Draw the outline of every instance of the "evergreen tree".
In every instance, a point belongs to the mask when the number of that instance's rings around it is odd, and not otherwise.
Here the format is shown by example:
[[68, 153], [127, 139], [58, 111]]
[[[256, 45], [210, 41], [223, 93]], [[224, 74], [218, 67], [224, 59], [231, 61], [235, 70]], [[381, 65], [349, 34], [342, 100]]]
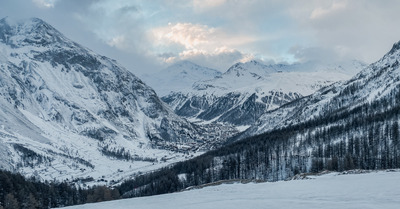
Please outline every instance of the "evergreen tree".
[[20, 209], [19, 204], [17, 200], [14, 196], [14, 195], [9, 193], [9, 194], [6, 195], [4, 201], [4, 209]]

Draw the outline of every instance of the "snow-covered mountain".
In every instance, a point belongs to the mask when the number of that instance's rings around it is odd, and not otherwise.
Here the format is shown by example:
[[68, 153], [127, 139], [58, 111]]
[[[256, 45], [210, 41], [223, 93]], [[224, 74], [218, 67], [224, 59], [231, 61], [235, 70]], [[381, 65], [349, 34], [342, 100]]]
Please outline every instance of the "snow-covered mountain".
[[[278, 109], [263, 114], [256, 123], [243, 134], [242, 138], [266, 132], [267, 131], [292, 125], [321, 117], [326, 117], [333, 113], [339, 115], [347, 111], [350, 112], [358, 109], [368, 104], [375, 104], [386, 107], [381, 111], [386, 111], [394, 106], [393, 100], [400, 85], [400, 70], [399, 66], [400, 60], [400, 42], [396, 42], [393, 46], [391, 50], [378, 61], [368, 66], [348, 81], [338, 82], [324, 88], [309, 96], [288, 104]], [[385, 104], [389, 101], [392, 101], [392, 105]]]
[[[134, 197], [151, 194], [157, 194], [171, 192], [171, 188], [177, 191], [189, 186], [198, 186], [202, 184], [215, 184], [221, 181], [243, 179], [252, 179], [268, 181], [276, 181], [288, 179], [302, 173], [317, 173], [325, 170], [338, 171], [357, 169], [372, 170], [400, 168], [400, 53], [400, 41], [392, 46], [393, 48], [382, 59], [368, 66], [350, 80], [335, 83], [323, 88], [312, 94], [288, 103], [274, 110], [269, 111], [262, 115], [257, 122], [240, 135], [232, 138], [230, 142], [219, 148], [191, 160], [178, 163], [176, 165], [140, 178], [125, 182], [121, 186], [120, 193], [127, 197]], [[155, 188], [148, 185], [159, 185], [162, 182], [169, 182], [169, 185], [179, 185], [175, 187], [161, 187]], [[164, 179], [168, 174], [169, 180]]]
[[272, 64], [268, 65], [268, 67], [277, 71], [288, 72], [304, 72], [329, 71], [340, 72], [346, 74], [355, 76], [354, 75], [356, 74], [361, 70], [366, 67], [367, 64], [359, 60], [348, 60], [346, 61], [342, 61], [339, 63], [332, 62], [330, 63], [314, 61], [310, 61], [302, 63], [286, 64]]
[[205, 80], [194, 83], [191, 89], [184, 89], [162, 97], [162, 100], [171, 106], [175, 111], [179, 115], [189, 118], [194, 121], [198, 120], [211, 122], [216, 121], [231, 124], [237, 126], [245, 126], [254, 123], [263, 114], [267, 111], [275, 109], [285, 104], [301, 97], [309, 95], [322, 87], [329, 85], [335, 82], [348, 79], [353, 75], [355, 71], [360, 70], [365, 64], [355, 61], [345, 66], [325, 66], [325, 69], [320, 65], [311, 63], [287, 65], [266, 65], [258, 61], [253, 60], [245, 63], [238, 63], [229, 68], [226, 72], [221, 75], [209, 80]]
[[205, 136], [208, 132], [178, 116], [160, 100], [154, 90], [145, 84], [138, 78], [115, 61], [95, 53], [70, 40], [44, 21], [34, 18], [20, 23], [11, 23], [7, 18], [0, 20], [0, 159], [0, 168], [17, 171], [27, 175], [34, 175], [46, 180], [84, 178], [91, 180], [101, 179], [106, 180], [115, 179], [122, 175], [128, 175], [138, 171], [143, 171], [162, 166], [155, 162], [184, 159], [184, 155], [176, 152], [194, 150], [202, 146], [212, 146], [219, 133], [215, 132], [212, 137]]
[[167, 95], [172, 92], [174, 92], [191, 89], [192, 85], [196, 82], [202, 80], [208, 80], [213, 78], [222, 74], [220, 71], [213, 69], [201, 66], [189, 61], [180, 61], [164, 69], [150, 75], [148, 74], [141, 77], [144, 81], [155, 89], [158, 95], [163, 96]]

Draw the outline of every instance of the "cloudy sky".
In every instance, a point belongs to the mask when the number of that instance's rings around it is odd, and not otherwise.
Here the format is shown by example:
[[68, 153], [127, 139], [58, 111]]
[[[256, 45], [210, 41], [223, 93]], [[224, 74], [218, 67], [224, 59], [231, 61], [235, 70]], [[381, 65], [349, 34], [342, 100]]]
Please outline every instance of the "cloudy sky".
[[391, 47], [393, 43], [400, 40], [400, 29], [399, 25], [400, 15], [400, 1], [396, 0], [377, 1], [373, 0], [0, 0], [0, 16], [16, 19], [39, 17], [46, 21], [73, 40], [101, 54], [114, 58], [137, 74], [147, 73], [181, 60], [190, 60], [202, 65], [224, 71], [235, 62], [257, 59], [270, 63], [319, 61], [324, 62], [339, 62], [351, 59], [357, 59], [370, 63], [382, 57]]

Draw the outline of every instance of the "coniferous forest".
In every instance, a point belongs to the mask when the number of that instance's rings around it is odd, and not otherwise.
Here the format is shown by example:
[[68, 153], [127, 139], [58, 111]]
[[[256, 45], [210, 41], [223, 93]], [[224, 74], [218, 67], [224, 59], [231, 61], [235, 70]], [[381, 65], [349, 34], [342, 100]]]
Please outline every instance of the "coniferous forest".
[[190, 160], [182, 162], [148, 173], [127, 181], [114, 188], [99, 186], [88, 189], [81, 189], [67, 183], [41, 182], [31, 179], [26, 179], [20, 175], [4, 171], [0, 172], [0, 200], [2, 208], [48, 208], [95, 202], [176, 192], [192, 186], [196, 186], [226, 180], [241, 180], [239, 179], [270, 181], [284, 180], [301, 173], [317, 173], [325, 170], [334, 171], [341, 171], [355, 169], [375, 170], [382, 169], [400, 168], [400, 135], [398, 122], [400, 118], [400, 87], [381, 99], [372, 103], [366, 103], [350, 110], [343, 108], [312, 120], [272, 131], [256, 136], [231, 143]]
[[[307, 1], [200, 1], [196, 0], [176, 1], [101, 0], [81, 1], [39, 0], [20, 1], [1, 0], [0, 8], [0, 209], [48, 209], [79, 205], [71, 208], [150, 208], [175, 209], [180, 207], [215, 208], [290, 208], [336, 208], [366, 205], [370, 207], [397, 208], [400, 203], [398, 184], [400, 180], [400, 40], [399, 14], [400, 1]], [[136, 199], [97, 204], [81, 205], [128, 198]], [[344, 174], [372, 173], [366, 176]], [[177, 194], [139, 198], [177, 192]]]
[[284, 180], [292, 177], [300, 173], [316, 173], [324, 170], [335, 171], [341, 171], [355, 169], [373, 170], [382, 169], [400, 168], [400, 145], [399, 126], [398, 122], [400, 118], [400, 92], [397, 88], [387, 96], [372, 103], [366, 103], [349, 110], [345, 108], [340, 109], [315, 119], [269, 132], [233, 143], [190, 160], [178, 163], [170, 167], [126, 181], [118, 189], [123, 197], [134, 197], [159, 194], [178, 191], [187, 187], [200, 185], [223, 180], [241, 179], [271, 181]]
[[105, 186], [96, 186], [89, 189], [82, 189], [65, 182], [41, 182], [33, 178], [27, 179], [21, 175], [5, 171], [0, 171], [0, 209], [26, 209], [49, 208], [53, 208], [73, 205], [105, 201], [119, 199], [120, 197], [118, 190], [109, 188]]
[[[234, 142], [190, 160], [178, 163], [137, 177], [127, 181], [114, 188], [99, 186], [88, 189], [81, 189], [67, 183], [45, 182], [40, 182], [33, 179], [26, 179], [20, 175], [4, 171], [0, 172], [0, 200], [2, 208], [44, 208], [57, 207], [125, 198], [162, 194], [180, 191], [186, 188], [224, 180], [236, 180], [240, 179], [270, 181], [284, 180], [301, 173], [316, 173], [324, 170], [337, 171], [356, 169], [370, 170], [400, 168], [400, 135], [398, 122], [400, 118], [400, 88], [395, 88], [392, 92], [380, 99], [371, 103], [365, 103], [353, 108], [339, 108], [311, 120], [282, 128], [273, 130], [263, 134]], [[333, 99], [331, 105], [337, 105]]]

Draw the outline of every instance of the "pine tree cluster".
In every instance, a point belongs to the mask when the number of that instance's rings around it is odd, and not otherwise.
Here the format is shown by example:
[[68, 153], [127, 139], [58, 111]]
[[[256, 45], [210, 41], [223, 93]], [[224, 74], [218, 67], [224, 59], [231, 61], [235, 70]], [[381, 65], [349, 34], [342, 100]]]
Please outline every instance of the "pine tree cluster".
[[61, 207], [80, 204], [113, 200], [120, 199], [119, 191], [115, 189], [111, 189], [105, 186], [98, 186], [88, 189], [77, 188], [74, 186], [64, 182], [60, 183], [50, 182], [40, 182], [33, 178], [29, 179], [24, 178], [22, 175], [0, 170], [0, 209], [43, 209]]

